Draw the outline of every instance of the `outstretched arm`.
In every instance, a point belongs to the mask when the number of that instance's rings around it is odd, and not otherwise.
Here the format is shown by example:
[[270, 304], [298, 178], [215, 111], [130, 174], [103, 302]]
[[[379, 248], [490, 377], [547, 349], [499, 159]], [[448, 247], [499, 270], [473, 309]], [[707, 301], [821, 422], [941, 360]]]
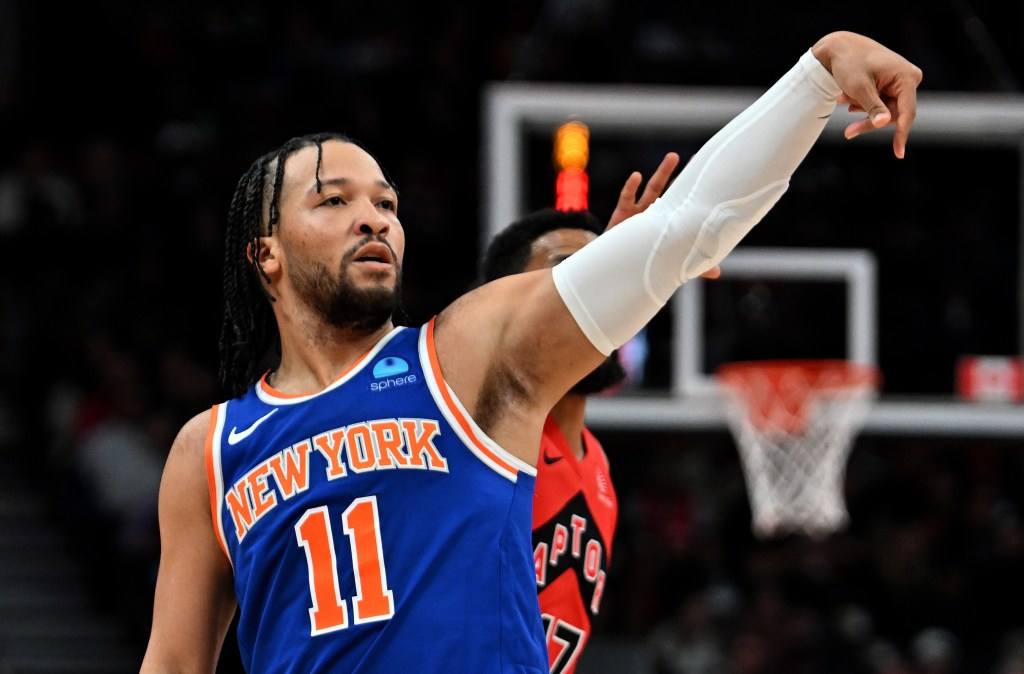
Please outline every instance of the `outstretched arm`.
[[[827, 35], [769, 90], [710, 139], [692, 158], [659, 198], [623, 226], [615, 226], [552, 269], [511, 276], [485, 285], [454, 303], [440, 315], [435, 340], [447, 382], [492, 439], [534, 463], [540, 425], [553, 404], [580, 379], [645, 327], [683, 283], [716, 267], [787, 191], [791, 176], [818, 139], [842, 95], [876, 115], [866, 126], [877, 128], [895, 115], [897, 122], [896, 154], [900, 157], [914, 117], [920, 69], [877, 42], [848, 32]], [[862, 123], [846, 133], [863, 133]], [[878, 115], [878, 100], [886, 111]]]
[[[624, 227], [616, 227], [554, 269], [552, 278], [567, 307], [592, 344], [606, 355], [636, 334], [660, 309], [682, 283], [716, 266], [783, 196], [792, 175], [822, 132], [841, 95], [848, 96], [876, 116], [866, 124], [875, 129], [891, 116], [890, 107], [897, 112], [896, 155], [900, 155], [916, 110], [916, 87], [921, 78], [920, 69], [879, 43], [854, 33], [833, 33], [816, 43], [783, 78], [721, 130], [698, 151], [663, 196]], [[855, 123], [853, 133], [865, 125]]]

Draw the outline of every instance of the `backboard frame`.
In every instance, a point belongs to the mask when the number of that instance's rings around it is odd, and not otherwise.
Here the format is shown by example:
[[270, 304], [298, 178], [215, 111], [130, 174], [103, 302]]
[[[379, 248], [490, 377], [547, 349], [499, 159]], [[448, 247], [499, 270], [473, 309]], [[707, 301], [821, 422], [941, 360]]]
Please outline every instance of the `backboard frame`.
[[[856, 362], [877, 366], [877, 265], [873, 254], [866, 250], [803, 248], [774, 248], [762, 247], [746, 249], [738, 247], [720, 265], [724, 277], [731, 280], [762, 279], [809, 281], [840, 281], [846, 284], [847, 305], [846, 336], [847, 351], [843, 358]], [[677, 397], [717, 395], [718, 391], [714, 377], [703, 371], [704, 337], [702, 333], [704, 303], [703, 299], [705, 279], [697, 278], [685, 284], [673, 297], [673, 333], [683, 337], [676, 345], [675, 372], [673, 376], [673, 395]]]
[[[525, 211], [525, 135], [532, 130], [550, 131], [572, 114], [584, 120], [593, 132], [623, 134], [661, 129], [711, 135], [754, 101], [763, 91], [750, 89], [693, 87], [641, 87], [625, 85], [502, 82], [489, 84], [482, 94], [484, 138], [481, 157], [484, 185], [481, 251], [493, 234]], [[673, 342], [675, 369], [670, 395], [597, 397], [588, 405], [588, 423], [595, 427], [669, 429], [725, 429], [724, 414], [712, 381], [696, 372], [695, 359], [700, 347], [691, 340], [701, 327], [678, 317], [680, 339]], [[911, 139], [914, 144], [938, 141], [978, 146], [999, 145], [1017, 151], [1024, 168], [1024, 96], [1015, 94], [987, 94], [925, 91], [918, 95], [918, 114]], [[998, 402], [971, 403], [948, 398], [934, 399], [881, 397], [870, 412], [862, 432], [869, 433], [1024, 437], [1024, 407]], [[819, 142], [843, 142], [842, 129], [858, 117], [841, 108], [831, 117]], [[690, 282], [673, 299], [679, 317], [696, 308], [700, 282]], [[1018, 230], [1022, 244], [1017, 258], [1024, 260], [1024, 172], [1022, 168], [1018, 193]], [[733, 265], [737, 274], [746, 263], [742, 245], [723, 262], [724, 273]], [[1024, 317], [1024, 265], [1017, 281], [1018, 315]], [[890, 134], [876, 133], [857, 141], [890, 143]], [[1024, 354], [1024, 321], [1018, 321], [1017, 350]], [[860, 344], [864, 334], [851, 334], [851, 344]], [[869, 320], [858, 313], [851, 322]]]

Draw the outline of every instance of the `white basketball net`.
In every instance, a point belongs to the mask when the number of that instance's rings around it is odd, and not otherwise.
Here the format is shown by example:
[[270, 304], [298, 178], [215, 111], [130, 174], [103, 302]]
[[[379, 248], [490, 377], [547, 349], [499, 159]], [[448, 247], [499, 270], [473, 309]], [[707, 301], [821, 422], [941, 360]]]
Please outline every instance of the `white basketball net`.
[[877, 372], [873, 368], [840, 361], [780, 361], [760, 363], [734, 363], [719, 369], [719, 378], [725, 394], [727, 420], [738, 445], [752, 509], [752, 528], [757, 537], [764, 538], [790, 533], [802, 533], [820, 539], [844, 527], [848, 521], [844, 493], [845, 471], [854, 436], [861, 427], [877, 391]]

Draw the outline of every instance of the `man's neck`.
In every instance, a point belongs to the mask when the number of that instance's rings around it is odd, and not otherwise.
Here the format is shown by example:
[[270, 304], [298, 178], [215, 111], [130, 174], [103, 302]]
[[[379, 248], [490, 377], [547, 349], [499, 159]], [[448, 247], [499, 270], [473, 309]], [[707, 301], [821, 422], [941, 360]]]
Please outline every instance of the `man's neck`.
[[272, 382], [273, 387], [286, 393], [297, 394], [308, 393], [321, 390], [334, 381], [367, 353], [376, 343], [393, 329], [393, 325], [389, 322], [377, 330], [369, 333], [347, 331], [334, 328], [323, 328], [319, 334], [311, 336], [308, 332], [297, 335], [282, 333], [282, 351], [281, 360]]
[[587, 398], [584, 394], [568, 393], [551, 409], [550, 415], [558, 426], [577, 459], [581, 460], [585, 454], [585, 449], [583, 443], [583, 433]]

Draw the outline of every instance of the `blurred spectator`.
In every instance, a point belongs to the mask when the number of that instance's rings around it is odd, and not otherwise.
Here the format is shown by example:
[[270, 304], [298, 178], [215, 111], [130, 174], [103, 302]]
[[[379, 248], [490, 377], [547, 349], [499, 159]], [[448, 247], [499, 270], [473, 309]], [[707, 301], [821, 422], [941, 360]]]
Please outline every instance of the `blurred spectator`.
[[68, 158], [52, 147], [50, 142], [31, 138], [20, 151], [18, 163], [0, 175], [0, 235], [7, 237], [14, 235], [58, 236], [82, 226], [85, 221], [80, 186], [63, 165]]
[[650, 647], [654, 661], [654, 671], [658, 674], [720, 674], [726, 670], [725, 633], [722, 617], [715, 614], [715, 606], [709, 591], [688, 597], [671, 616], [654, 627], [650, 636]]
[[929, 627], [920, 631], [911, 642], [911, 654], [919, 674], [953, 674], [960, 671], [960, 646], [955, 635], [948, 630], [938, 627]]

